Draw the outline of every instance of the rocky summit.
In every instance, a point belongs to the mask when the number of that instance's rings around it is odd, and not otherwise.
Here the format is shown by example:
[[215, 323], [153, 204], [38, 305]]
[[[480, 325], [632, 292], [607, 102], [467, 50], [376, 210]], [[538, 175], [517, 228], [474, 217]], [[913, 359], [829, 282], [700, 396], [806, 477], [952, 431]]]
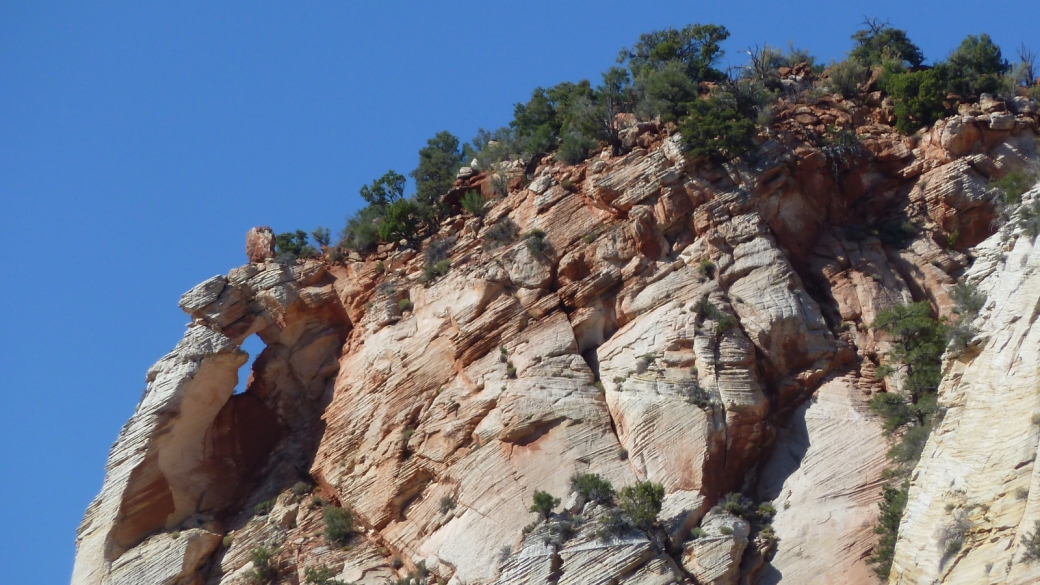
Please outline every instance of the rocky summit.
[[[636, 584], [1033, 583], [1040, 581], [1040, 392], [1040, 252], [1035, 252], [1040, 194], [1030, 174], [1036, 165], [1038, 116], [1032, 99], [984, 96], [950, 105], [950, 112], [910, 135], [896, 130], [901, 106], [869, 79], [856, 98], [827, 92], [776, 99], [747, 156], [724, 158], [691, 151], [684, 124], [622, 112], [616, 115], [617, 142], [602, 141], [579, 163], [545, 155], [465, 165], [440, 199], [441, 219], [413, 237], [392, 237], [366, 249], [330, 245], [286, 258], [284, 241], [266, 226], [249, 230], [246, 264], [206, 280], [183, 295], [179, 305], [192, 319], [181, 341], [147, 371], [147, 391], [111, 449], [102, 490], [87, 510], [78, 533], [73, 584], [244, 585], [262, 583]], [[233, 392], [248, 356], [240, 347], [253, 334], [264, 342], [241, 393]], [[780, 68], [782, 86], [813, 89], [813, 73], [804, 65]], [[932, 354], [922, 343], [933, 329], [944, 336]], [[1027, 184], [1010, 197], [1007, 178], [1027, 177]], [[929, 358], [939, 384], [924, 383]]]

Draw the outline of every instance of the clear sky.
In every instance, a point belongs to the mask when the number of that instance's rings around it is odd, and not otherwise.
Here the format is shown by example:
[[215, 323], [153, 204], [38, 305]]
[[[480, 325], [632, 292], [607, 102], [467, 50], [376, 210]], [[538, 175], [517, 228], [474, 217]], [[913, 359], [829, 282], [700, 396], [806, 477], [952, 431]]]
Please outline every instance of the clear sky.
[[642, 32], [695, 22], [724, 24], [731, 32], [727, 59], [742, 62], [739, 50], [757, 44], [805, 46], [824, 61], [842, 56], [865, 13], [907, 30], [929, 59], [943, 58], [967, 34], [990, 33], [1009, 58], [1022, 40], [1040, 50], [1036, 34], [1040, 5], [1034, 0], [998, 1], [727, 2], [528, 2], [5, 2], [0, 5], [0, 234], [6, 254], [0, 301], [7, 311], [0, 321], [0, 502], [5, 520], [0, 536], [0, 581], [11, 583], [66, 583], [71, 573], [76, 525], [101, 484], [108, 449], [142, 394], [146, 369], [178, 342], [187, 319], [176, 306], [180, 294], [198, 282], [244, 263], [244, 233], [253, 225], [271, 225], [277, 232], [325, 225], [337, 232], [359, 204], [358, 188], [391, 168], [404, 174], [413, 169], [425, 140], [444, 128], [468, 141], [479, 127], [495, 128], [509, 122], [514, 102], [527, 99], [533, 87], [597, 77]]

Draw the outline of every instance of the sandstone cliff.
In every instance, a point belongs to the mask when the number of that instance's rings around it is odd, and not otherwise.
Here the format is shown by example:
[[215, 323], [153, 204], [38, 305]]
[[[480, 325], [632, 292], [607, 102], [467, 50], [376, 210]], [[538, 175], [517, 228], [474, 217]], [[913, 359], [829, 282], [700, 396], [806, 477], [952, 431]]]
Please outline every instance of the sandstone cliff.
[[[940, 315], [952, 314], [950, 291], [959, 278], [976, 282], [989, 298], [972, 351], [948, 359], [941, 400], [948, 409], [914, 476], [892, 577], [895, 583], [1037, 581], [1040, 566], [1018, 562], [1022, 537], [1040, 515], [1033, 468], [1040, 428], [1036, 423], [1036, 310], [1040, 288], [1031, 240], [1011, 227], [990, 238], [997, 213], [988, 181], [1035, 159], [1035, 113], [984, 112], [978, 103], [914, 138], [894, 133], [884, 107], [857, 106], [835, 97], [783, 110], [751, 162], [719, 166], [684, 155], [674, 127], [634, 122], [623, 132], [625, 154], [604, 153], [576, 167], [554, 162], [503, 168], [512, 178], [507, 196], [494, 198], [483, 217], [452, 217], [426, 242], [383, 246], [375, 255], [284, 264], [271, 260], [269, 229], [250, 232], [249, 264], [205, 281], [184, 295], [180, 305], [193, 321], [178, 346], [149, 370], [141, 403], [113, 446], [102, 491], [88, 509], [78, 534], [74, 583], [248, 584], [252, 550], [269, 546], [278, 583], [304, 583], [307, 568], [328, 567], [340, 581], [375, 584], [412, 574], [425, 583], [875, 583], [869, 565], [888, 440], [867, 401], [886, 384], [874, 376], [889, 341], [871, 326], [879, 310], [913, 300], [929, 300]], [[571, 493], [570, 476], [597, 472], [618, 487], [649, 479], [666, 489], [657, 529], [603, 539], [595, 532], [604, 509]], [[777, 509], [769, 531], [715, 506], [730, 492], [742, 492]], [[358, 531], [344, 548], [324, 537], [326, 502], [352, 510]], [[508, 218], [523, 233], [542, 229], [548, 245], [538, 249], [524, 240], [490, 247], [488, 231]], [[828, 124], [855, 130], [863, 147], [844, 152], [813, 143]], [[247, 337], [256, 334], [267, 346], [254, 363], [245, 393], [233, 394]], [[559, 496], [566, 511], [542, 523], [529, 510], [535, 489]], [[944, 557], [935, 540], [951, 521], [967, 523], [960, 552]], [[424, 254], [432, 245], [446, 251], [451, 271], [430, 281], [423, 278]], [[494, 197], [489, 175], [467, 169], [445, 202], [472, 188]]]
[[[911, 485], [909, 501], [900, 531], [892, 583], [1036, 583], [1039, 577], [1036, 565], [1024, 561], [1025, 544], [1040, 519], [1036, 455], [1040, 439], [1040, 397], [1038, 393], [1038, 332], [1034, 323], [1040, 309], [1040, 258], [1035, 249], [1035, 235], [1018, 223], [1011, 222], [976, 248], [977, 260], [964, 277], [985, 293], [987, 300], [981, 316], [976, 321], [977, 333], [967, 353], [956, 356], [948, 355], [940, 397], [947, 414], [931, 436]], [[1040, 193], [1037, 189], [1026, 195], [1026, 205], [1031, 204]]]

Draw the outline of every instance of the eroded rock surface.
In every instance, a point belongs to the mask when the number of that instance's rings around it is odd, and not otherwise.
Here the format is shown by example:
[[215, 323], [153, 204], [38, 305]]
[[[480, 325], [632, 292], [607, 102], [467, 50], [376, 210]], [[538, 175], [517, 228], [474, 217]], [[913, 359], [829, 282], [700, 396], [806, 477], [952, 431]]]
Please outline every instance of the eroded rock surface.
[[[1031, 486], [1037, 436], [1027, 390], [1037, 345], [1033, 335], [1033, 245], [1021, 236], [986, 240], [997, 210], [987, 182], [1034, 158], [1035, 110], [943, 121], [917, 139], [896, 135], [884, 112], [829, 98], [777, 112], [775, 133], [760, 145], [756, 162], [717, 166], [687, 157], [667, 124], [625, 122], [623, 155], [600, 154], [575, 167], [547, 159], [529, 169], [519, 162], [461, 172], [445, 204], [476, 188], [489, 198], [484, 217], [449, 217], [423, 242], [382, 244], [374, 254], [274, 262], [270, 229], [256, 228], [247, 237], [248, 264], [199, 284], [180, 299], [193, 323], [177, 348], [152, 368], [143, 400], [112, 449], [104, 487], [79, 528], [75, 585], [133, 582], [230, 585], [250, 582], [251, 552], [267, 547], [277, 583], [302, 583], [309, 569], [326, 568], [342, 581], [374, 584], [412, 575], [420, 581], [471, 585], [497, 583], [876, 583], [867, 564], [888, 443], [865, 403], [887, 383], [874, 375], [890, 341], [872, 327], [878, 312], [899, 303], [928, 299], [940, 315], [952, 315], [951, 289], [973, 259], [969, 247], [983, 241], [969, 276], [991, 295], [977, 351], [949, 363], [943, 395], [950, 412], [928, 447], [912, 491], [895, 570], [902, 582], [972, 582], [987, 574], [1026, 584], [1032, 566], [1016, 562], [1035, 499], [1007, 495]], [[648, 480], [664, 486], [664, 501], [655, 529], [604, 534], [599, 523], [609, 510], [573, 495], [569, 478], [577, 473], [598, 473], [619, 488]], [[942, 528], [947, 502], [973, 522], [960, 554], [943, 561], [924, 538]], [[855, 129], [863, 150], [844, 159], [814, 145], [807, 130], [828, 124]], [[742, 492], [776, 508], [772, 529], [714, 506], [730, 492]], [[244, 393], [231, 395], [245, 355], [238, 347], [252, 334], [265, 341]], [[350, 509], [356, 532], [338, 543], [325, 536], [324, 508]], [[488, 240], [491, 229], [506, 218], [523, 234], [542, 229], [545, 245]], [[435, 240], [451, 261], [447, 274], [428, 279], [423, 254]], [[547, 520], [529, 511], [536, 489], [564, 499]], [[1008, 391], [1021, 407], [1001, 425], [991, 424]], [[495, 197], [491, 177], [509, 180], [508, 195]]]
[[[947, 412], [936, 430], [932, 433], [914, 475], [896, 549], [891, 583], [1034, 583], [1040, 580], [1040, 566], [1023, 560], [1023, 541], [1034, 532], [1040, 516], [1040, 476], [1035, 462], [1040, 441], [1038, 379], [1040, 371], [1040, 330], [1035, 323], [1040, 300], [1040, 260], [1035, 241], [1020, 225], [1010, 224], [978, 246], [978, 258], [965, 277], [986, 294], [987, 302], [975, 324], [978, 332], [967, 353], [947, 356], [939, 397]], [[1027, 206], [1039, 194], [1036, 189], [1027, 196]]]

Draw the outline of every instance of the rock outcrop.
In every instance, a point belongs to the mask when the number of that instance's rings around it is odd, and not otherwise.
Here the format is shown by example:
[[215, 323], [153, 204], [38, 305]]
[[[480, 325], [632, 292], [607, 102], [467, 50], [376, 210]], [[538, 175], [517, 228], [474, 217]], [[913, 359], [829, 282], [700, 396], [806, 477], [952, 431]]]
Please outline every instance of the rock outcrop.
[[[946, 415], [930, 437], [912, 481], [896, 549], [892, 583], [997, 583], [1018, 584], [1035, 583], [1040, 577], [1040, 567], [1024, 558], [1026, 540], [1036, 533], [1040, 514], [1040, 474], [1035, 462], [1040, 444], [1040, 378], [1040, 330], [1035, 323], [1040, 305], [1040, 258], [1034, 237], [1019, 222], [1011, 222], [978, 246], [976, 261], [964, 277], [988, 299], [975, 324], [977, 332], [965, 354], [947, 356], [939, 396]], [[1026, 195], [1024, 206], [1032, 205], [1040, 193], [1039, 188]]]
[[[987, 182], [1035, 158], [1035, 110], [966, 115], [941, 122], [918, 138], [901, 137], [879, 119], [884, 113], [834, 97], [781, 110], [753, 162], [716, 165], [687, 157], [672, 126], [646, 122], [625, 127], [623, 155], [602, 154], [574, 167], [553, 161], [462, 172], [444, 204], [475, 188], [490, 198], [483, 217], [450, 216], [423, 242], [385, 244], [369, 255], [275, 262], [271, 229], [255, 227], [247, 237], [248, 264], [193, 287], [179, 303], [193, 321], [180, 344], [149, 371], [146, 394], [112, 449], [103, 490], [90, 506], [79, 531], [74, 583], [245, 584], [262, 568], [280, 583], [300, 583], [321, 567], [343, 582], [376, 584], [411, 575], [419, 582], [480, 583], [876, 583], [866, 559], [876, 542], [874, 527], [889, 442], [866, 403], [888, 383], [874, 376], [890, 341], [872, 327], [880, 310], [914, 300], [929, 300], [939, 314], [952, 315], [951, 289], [964, 271], [990, 298], [973, 351], [949, 360], [942, 394], [949, 411], [926, 450], [912, 488], [893, 572], [895, 582], [1027, 582], [1040, 573], [1018, 560], [1024, 536], [1036, 519], [1032, 472], [1037, 445], [1035, 365], [1033, 243], [1016, 231], [987, 240], [998, 212]], [[570, 477], [597, 473], [618, 488], [649, 480], [664, 487], [664, 501], [653, 530], [601, 526], [613, 512], [574, 493]], [[862, 148], [842, 153], [814, 144], [829, 123], [856, 130]], [[945, 556], [929, 539], [955, 516], [970, 524], [958, 553]], [[246, 338], [255, 334], [265, 343], [242, 394], [234, 394]], [[776, 517], [717, 506], [732, 491], [774, 506]], [[355, 534], [346, 540], [325, 535], [327, 510], [349, 509]], [[546, 238], [493, 242], [488, 232], [507, 219], [524, 235], [540, 229]], [[565, 501], [547, 519], [530, 512], [534, 491], [545, 491]], [[433, 245], [451, 262], [448, 274], [429, 276], [424, 253]], [[492, 173], [511, 178], [507, 196], [493, 196]]]

